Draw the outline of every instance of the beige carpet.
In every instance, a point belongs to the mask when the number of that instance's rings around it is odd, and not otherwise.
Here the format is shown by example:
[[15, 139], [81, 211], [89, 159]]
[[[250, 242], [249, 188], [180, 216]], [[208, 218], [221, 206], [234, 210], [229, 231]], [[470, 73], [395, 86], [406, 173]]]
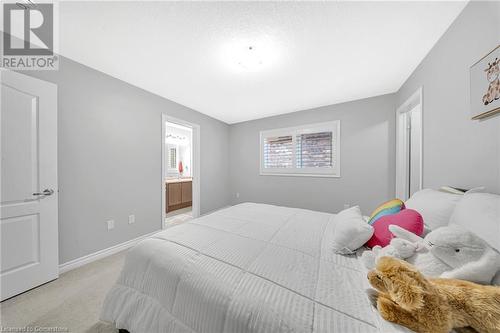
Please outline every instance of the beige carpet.
[[112, 326], [99, 321], [99, 315], [105, 295], [117, 279], [124, 261], [124, 251], [81, 267], [63, 274], [56, 280], [48, 283], [0, 303], [0, 321], [4, 331], [9, 327], [50, 327], [67, 328], [67, 330], [62, 330], [58, 332], [85, 332], [114, 333], [118, 331]]
[[[106, 294], [118, 277], [123, 265], [126, 251], [99, 260], [63, 274], [57, 279], [0, 303], [0, 331], [7, 331], [11, 327], [45, 327], [52, 328], [57, 327], [59, 332], [114, 333], [118, 331], [112, 326], [99, 321], [99, 314]], [[166, 228], [177, 225], [192, 219], [191, 211], [185, 210], [172, 215], [165, 220]], [[36, 332], [47, 332], [50, 330], [39, 330]]]

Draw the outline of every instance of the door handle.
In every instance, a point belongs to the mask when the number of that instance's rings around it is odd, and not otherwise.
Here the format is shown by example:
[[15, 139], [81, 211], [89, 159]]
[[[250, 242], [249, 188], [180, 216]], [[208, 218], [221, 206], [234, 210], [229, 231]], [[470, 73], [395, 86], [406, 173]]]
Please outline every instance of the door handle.
[[53, 194], [54, 192], [54, 190], [52, 189], [46, 189], [44, 190], [42, 191], [44, 192], [38, 192], [31, 194], [34, 196], [49, 196]]

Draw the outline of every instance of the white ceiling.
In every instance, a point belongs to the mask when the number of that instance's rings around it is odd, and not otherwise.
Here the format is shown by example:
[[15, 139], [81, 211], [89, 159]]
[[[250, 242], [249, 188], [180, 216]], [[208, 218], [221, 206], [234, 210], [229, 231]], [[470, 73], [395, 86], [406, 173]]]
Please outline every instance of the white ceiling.
[[[60, 54], [120, 79], [228, 123], [233, 123], [394, 92], [399, 88], [465, 6], [466, 2], [60, 2]], [[248, 71], [238, 65], [240, 52], [249, 46], [253, 46], [262, 63], [256, 71]]]

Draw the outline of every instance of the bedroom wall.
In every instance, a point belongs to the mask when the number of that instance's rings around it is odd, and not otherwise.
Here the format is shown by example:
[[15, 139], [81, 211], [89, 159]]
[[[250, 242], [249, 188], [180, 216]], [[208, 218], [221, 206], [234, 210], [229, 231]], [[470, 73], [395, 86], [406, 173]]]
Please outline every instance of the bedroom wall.
[[[171, 116], [199, 124], [201, 129], [201, 214], [228, 205], [228, 146], [229, 130], [228, 125], [224, 123], [65, 58], [61, 58], [59, 71], [22, 72], [58, 85], [58, 128], [59, 208], [59, 240], [60, 264], [157, 230], [161, 229], [161, 113], [165, 112]], [[115, 228], [108, 232], [105, 221], [115, 219]], [[128, 224], [128, 214], [136, 214], [135, 224]]]
[[[395, 96], [391, 94], [345, 103], [235, 124], [230, 126], [230, 176], [231, 202], [234, 204], [247, 201], [268, 203], [331, 212], [337, 212], [343, 209], [344, 203], [360, 205], [364, 213], [369, 214], [378, 204], [394, 196], [395, 180]], [[279, 176], [259, 176], [259, 143], [261, 130], [288, 127], [332, 120], [341, 120], [341, 178], [331, 178]], [[235, 196], [239, 192], [239, 199]]]
[[423, 86], [423, 136], [424, 140], [423, 153], [423, 187], [437, 187], [443, 185], [452, 185], [465, 188], [480, 186], [486, 186], [489, 192], [500, 193], [500, 116], [481, 121], [471, 121], [469, 102], [469, 67], [497, 46], [500, 40], [500, 2], [470, 2], [397, 93], [398, 105], [402, 104], [418, 87]]

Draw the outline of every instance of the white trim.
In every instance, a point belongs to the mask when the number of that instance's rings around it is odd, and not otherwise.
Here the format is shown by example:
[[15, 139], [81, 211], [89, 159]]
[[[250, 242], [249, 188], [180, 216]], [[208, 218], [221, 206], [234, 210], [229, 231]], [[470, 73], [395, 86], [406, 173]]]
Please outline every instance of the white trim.
[[411, 110], [416, 106], [418, 105], [422, 105], [423, 99], [423, 87], [421, 86], [399, 107], [398, 108], [396, 112], [399, 113], [403, 113], [407, 112]]
[[201, 133], [200, 125], [169, 116], [165, 113], [162, 113], [162, 132], [161, 137], [162, 143], [161, 148], [161, 165], [162, 163], [161, 172], [161, 196], [162, 200], [161, 209], [162, 209], [161, 216], [161, 228], [164, 229], [166, 227], [164, 222], [166, 217], [165, 208], [166, 210], [166, 199], [167, 201], [165, 182], [166, 168], [165, 149], [166, 145], [165, 141], [166, 133], [166, 122], [170, 122], [187, 127], [192, 128], [192, 166], [193, 164], [192, 173], [192, 194], [193, 198], [192, 203], [192, 216], [195, 218], [200, 216], [200, 205], [201, 207], [200, 194], [201, 175], [200, 168], [201, 162], [200, 149], [201, 139], [200, 141]]
[[[260, 163], [259, 175], [264, 176], [275, 176], [324, 177], [341, 178], [341, 131], [340, 120], [335, 120], [318, 123], [306, 124], [299, 126], [266, 130], [260, 131], [259, 153]], [[292, 136], [292, 142], [294, 147], [292, 153], [292, 159], [294, 164], [296, 160], [295, 153], [296, 134], [314, 133], [318, 131], [330, 131], [334, 132], [335, 138], [336, 163], [334, 168], [295, 168], [295, 164], [293, 168], [287, 168], [265, 169], [263, 156], [264, 142], [265, 137], [272, 136], [279, 136], [283, 135]]]
[[135, 245], [141, 241], [152, 236], [162, 230], [160, 230], [153, 232], [133, 239], [110, 247], [76, 259], [67, 262], [59, 265], [59, 275], [82, 266], [95, 261], [109, 256], [119, 252], [127, 249]]
[[407, 159], [406, 157], [408, 153], [407, 148], [407, 144], [408, 140], [407, 135], [407, 131], [401, 131], [401, 129], [409, 125], [408, 113], [416, 107], [420, 107], [420, 122], [421, 126], [420, 139], [420, 144], [419, 189], [423, 188], [423, 125], [423, 87], [419, 87], [396, 111], [396, 170], [395, 191], [396, 197], [404, 200], [408, 199], [408, 173]]
[[165, 178], [167, 174], [166, 169], [167, 171], [166, 162], [166, 129], [167, 115], [164, 113], [162, 113], [161, 118], [161, 159], [161, 212], [160, 217], [161, 215], [161, 224], [160, 229], [164, 229], [165, 225], [166, 211], [165, 213], [166, 205], [166, 198], [167, 200], [166, 191], [166, 187]]
[[310, 177], [331, 178], [339, 178], [342, 176], [335, 174], [327, 174], [301, 173], [280, 173], [262, 172], [262, 171], [258, 174], [261, 176], [271, 176], [298, 177]]

